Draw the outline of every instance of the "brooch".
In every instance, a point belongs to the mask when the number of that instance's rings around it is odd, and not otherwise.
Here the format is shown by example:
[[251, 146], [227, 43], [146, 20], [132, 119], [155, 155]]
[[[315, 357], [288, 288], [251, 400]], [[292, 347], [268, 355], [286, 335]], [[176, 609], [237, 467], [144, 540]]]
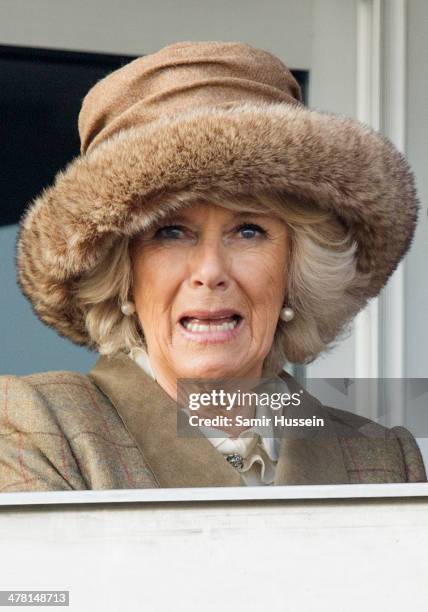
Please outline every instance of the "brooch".
[[243, 465], [244, 465], [243, 458], [242, 456], [236, 453], [232, 454], [230, 454], [226, 456], [227, 461], [234, 467], [238, 469], [238, 470], [242, 469]]

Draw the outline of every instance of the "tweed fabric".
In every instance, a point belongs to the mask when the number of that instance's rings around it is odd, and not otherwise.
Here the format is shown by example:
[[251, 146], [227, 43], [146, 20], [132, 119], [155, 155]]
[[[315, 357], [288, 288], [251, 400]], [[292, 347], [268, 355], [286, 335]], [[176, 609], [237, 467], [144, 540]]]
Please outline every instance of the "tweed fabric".
[[[134, 362], [127, 355], [121, 354], [113, 358], [101, 357], [88, 375], [65, 371], [40, 373], [22, 377], [0, 376], [0, 488], [1, 492], [99, 489], [126, 489], [158, 487], [225, 486], [246, 486], [238, 473], [205, 437], [191, 439], [177, 437], [175, 402]], [[324, 406], [305, 392], [308, 401], [308, 412], [321, 416], [329, 423], [325, 434], [311, 438], [287, 437], [282, 440], [274, 485], [362, 483], [426, 482], [426, 473], [420, 451], [412, 434], [403, 427], [385, 428], [367, 419], [337, 409]], [[284, 372], [283, 377], [292, 392], [301, 385], [292, 377]]]
[[97, 83], [84, 99], [79, 119], [82, 154], [58, 174], [54, 183], [30, 204], [20, 224], [17, 248], [18, 283], [40, 319], [77, 344], [93, 346], [85, 325], [85, 308], [77, 305], [73, 289], [76, 279], [99, 264], [120, 237], [138, 234], [176, 206], [167, 196], [188, 190], [207, 195], [215, 189], [220, 195], [261, 193], [273, 191], [315, 204], [337, 216], [352, 233], [358, 246], [356, 257], [358, 273], [372, 273], [368, 286], [362, 289], [359, 276], [349, 288], [355, 299], [355, 311], [346, 317], [354, 316], [385, 284], [412, 242], [419, 207], [414, 177], [403, 155], [385, 138], [367, 126], [347, 117], [307, 108], [301, 102], [300, 88], [287, 67], [276, 56], [242, 42], [178, 42], [134, 61]]
[[85, 375], [72, 372], [61, 371], [36, 374], [22, 377], [10, 376], [0, 376], [1, 400], [0, 439], [0, 491], [21, 491], [144, 488], [156, 486], [155, 479], [146, 465], [136, 444], [130, 437], [116, 411], [110, 403]]

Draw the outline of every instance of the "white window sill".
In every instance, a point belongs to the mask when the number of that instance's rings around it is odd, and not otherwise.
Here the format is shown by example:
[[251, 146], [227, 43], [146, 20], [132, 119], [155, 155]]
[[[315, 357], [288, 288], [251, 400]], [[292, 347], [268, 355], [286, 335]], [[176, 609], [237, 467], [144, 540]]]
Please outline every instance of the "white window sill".
[[167, 502], [232, 501], [263, 500], [271, 501], [280, 500], [311, 500], [318, 499], [323, 500], [373, 498], [395, 498], [428, 497], [428, 483], [387, 483], [381, 484], [307, 485], [264, 487], [214, 487], [192, 488], [144, 489], [132, 489], [85, 491], [19, 492], [0, 493], [0, 506], [48, 505], [69, 504], [140, 503]]

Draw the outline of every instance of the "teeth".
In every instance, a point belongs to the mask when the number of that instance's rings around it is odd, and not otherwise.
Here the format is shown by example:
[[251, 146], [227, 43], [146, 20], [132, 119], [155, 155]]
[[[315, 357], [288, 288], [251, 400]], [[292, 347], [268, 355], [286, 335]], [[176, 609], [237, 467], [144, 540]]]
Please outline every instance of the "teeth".
[[224, 323], [220, 325], [216, 324], [217, 325], [209, 324], [201, 324], [193, 323], [186, 321], [184, 323], [184, 327], [189, 330], [195, 332], [210, 332], [230, 330], [235, 328], [238, 322], [239, 321], [233, 320], [235, 321]]

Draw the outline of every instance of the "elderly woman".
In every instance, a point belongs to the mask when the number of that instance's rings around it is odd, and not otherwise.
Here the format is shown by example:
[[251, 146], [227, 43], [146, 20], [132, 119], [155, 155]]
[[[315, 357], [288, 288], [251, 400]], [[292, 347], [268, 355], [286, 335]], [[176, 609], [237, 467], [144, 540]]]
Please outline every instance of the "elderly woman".
[[380, 291], [411, 244], [418, 208], [412, 173], [403, 157], [388, 140], [354, 120], [304, 108], [299, 86], [286, 66], [271, 54], [242, 43], [186, 42], [174, 44], [134, 61], [97, 83], [85, 98], [79, 118], [81, 153], [30, 206], [21, 222], [17, 254], [19, 284], [41, 320], [72, 341], [101, 353], [89, 375], [64, 371], [2, 377], [2, 400], [0, 486], [2, 491], [426, 481], [421, 453], [411, 433], [401, 426], [388, 429], [365, 418], [323, 405], [303, 390], [306, 411], [325, 419], [328, 435], [268, 437], [245, 425], [216, 435], [180, 436], [177, 432], [177, 383], [178, 379], [255, 380], [278, 375], [291, 393], [302, 388], [283, 368], [285, 363], [310, 363], [344, 333], [353, 317]]

